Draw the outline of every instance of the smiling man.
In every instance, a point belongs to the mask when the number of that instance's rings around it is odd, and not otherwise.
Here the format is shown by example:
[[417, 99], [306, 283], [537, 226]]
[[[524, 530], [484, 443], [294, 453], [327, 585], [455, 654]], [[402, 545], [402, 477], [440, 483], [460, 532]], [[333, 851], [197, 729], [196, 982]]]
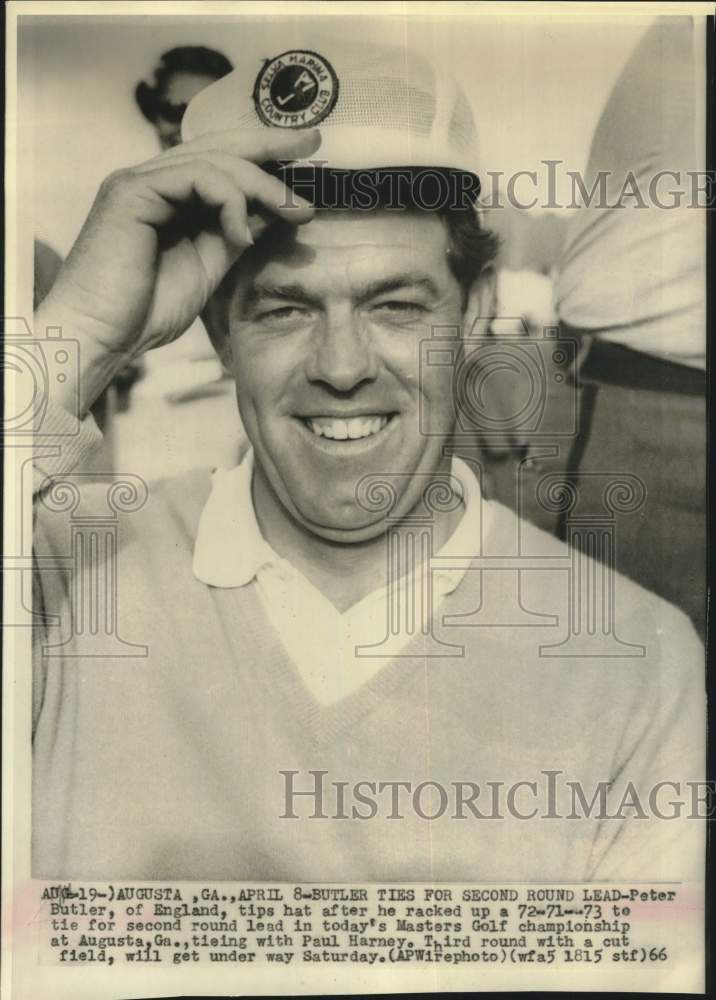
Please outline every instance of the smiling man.
[[[288, 510], [300, 531], [341, 543], [367, 541], [374, 532], [374, 519], [356, 503], [356, 484], [371, 471], [420, 472], [449, 471], [449, 460], [441, 454], [444, 440], [419, 434], [420, 396], [439, 427], [451, 427], [454, 409], [450, 369], [437, 367], [431, 379], [419, 380], [416, 332], [429, 334], [430, 324], [458, 324], [462, 318], [461, 290], [447, 263], [448, 232], [438, 216], [407, 218], [380, 212], [354, 213], [329, 210], [295, 231], [281, 250], [243, 266], [229, 314], [230, 348], [241, 404], [258, 459], [254, 487], [259, 508], [268, 511], [276, 503], [275, 518]], [[415, 486], [409, 485], [394, 514], [411, 511], [417, 500]]]
[[[595, 636], [588, 655], [550, 654], [569, 633], [576, 587], [567, 548], [481, 496], [478, 476], [448, 447], [456, 418], [455, 369], [465, 363], [463, 330], [479, 340], [489, 333], [494, 242], [475, 212], [474, 126], [465, 95], [420, 58], [332, 43], [322, 50], [284, 50], [264, 63], [254, 81], [234, 73], [200, 94], [186, 112], [184, 145], [108, 178], [37, 321], [37, 332], [60, 325], [80, 343], [78, 376], [56, 371], [57, 352], [48, 352], [49, 396], [43, 429], [63, 447], [36, 456], [38, 557], [36, 655], [33, 813], [35, 874], [55, 878], [407, 880], [699, 878], [702, 824], [685, 816], [634, 824], [630, 810], [614, 818], [631, 787], [653, 812], [662, 805], [648, 795], [661, 782], [699, 780], [703, 765], [702, 649], [683, 615], [617, 578], [619, 640], [609, 628]], [[96, 435], [83, 415], [122, 360], [177, 338], [201, 310], [235, 385], [250, 448], [236, 469], [197, 472], [153, 487], [142, 509], [120, 517], [117, 551], [95, 540], [108, 490], [81, 487], [71, 514], [76, 552], [84, 553], [80, 524], [88, 525], [87, 559], [67, 564], [68, 518], [60, 484]], [[600, 812], [577, 821], [549, 781], [564, 771], [589, 801], [598, 789], [606, 795]], [[99, 656], [86, 643], [97, 612], [119, 644]], [[98, 579], [118, 588], [108, 607], [92, 605]], [[452, 331], [434, 357], [425, 351], [437, 331]]]
[[[489, 274], [466, 289], [461, 284], [450, 261], [461, 253], [450, 232], [465, 224], [464, 211], [449, 213], [326, 210], [296, 229], [279, 226], [245, 254], [214, 305], [213, 324], [226, 332], [217, 344], [235, 375], [241, 412], [255, 455], [253, 492], [263, 529], [286, 550], [297, 548], [304, 572], [324, 576], [326, 559], [336, 544], [364, 543], [363, 549], [351, 549], [353, 570], [348, 579], [341, 567], [333, 584], [346, 607], [355, 602], [376, 575], [374, 547], [383, 545], [383, 516], [357, 503], [357, 485], [372, 473], [391, 473], [402, 484], [390, 517], [398, 519], [415, 508], [429, 475], [450, 474], [450, 460], [444, 447], [455, 418], [452, 368], [436, 365], [421, 374], [419, 345], [435, 326], [460, 326], [467, 311], [476, 330], [487, 311], [492, 283]], [[470, 264], [476, 277], [488, 263], [493, 244], [472, 215], [474, 244]], [[455, 527], [457, 511], [437, 517], [436, 541], [443, 543]], [[428, 416], [428, 426], [421, 429], [420, 414]]]

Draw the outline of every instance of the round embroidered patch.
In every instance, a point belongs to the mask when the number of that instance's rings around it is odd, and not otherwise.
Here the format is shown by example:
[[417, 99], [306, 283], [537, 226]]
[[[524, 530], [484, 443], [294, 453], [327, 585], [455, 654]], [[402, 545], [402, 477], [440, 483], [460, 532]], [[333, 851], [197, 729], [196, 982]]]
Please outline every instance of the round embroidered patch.
[[326, 118], [332, 110], [337, 100], [339, 87], [338, 79], [332, 67], [325, 58], [310, 50], [290, 50], [265, 62], [258, 75], [254, 86], [253, 97], [257, 113], [263, 122], [270, 126], [293, 128], [310, 127]]

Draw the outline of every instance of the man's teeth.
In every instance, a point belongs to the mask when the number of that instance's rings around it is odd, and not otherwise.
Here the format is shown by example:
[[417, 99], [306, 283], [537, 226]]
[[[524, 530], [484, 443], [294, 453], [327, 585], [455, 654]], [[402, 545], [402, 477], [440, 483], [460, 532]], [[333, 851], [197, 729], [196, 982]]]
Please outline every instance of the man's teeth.
[[347, 419], [323, 418], [309, 418], [306, 422], [315, 435], [335, 440], [356, 439], [367, 437], [376, 434], [385, 427], [389, 419], [387, 415], [379, 415], [366, 417], [358, 417]]

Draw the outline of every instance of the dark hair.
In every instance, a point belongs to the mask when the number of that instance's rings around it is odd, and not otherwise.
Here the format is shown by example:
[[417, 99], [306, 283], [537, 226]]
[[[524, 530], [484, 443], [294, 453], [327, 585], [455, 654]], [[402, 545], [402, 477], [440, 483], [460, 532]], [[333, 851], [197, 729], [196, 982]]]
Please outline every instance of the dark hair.
[[447, 227], [450, 239], [448, 262], [451, 270], [466, 296], [475, 280], [486, 266], [493, 262], [499, 249], [499, 237], [492, 231], [482, 226], [479, 216], [474, 208], [449, 208], [438, 210]]
[[183, 46], [174, 48], [164, 53], [160, 58], [160, 62], [154, 72], [154, 77], [152, 86], [143, 81], [138, 84], [135, 90], [135, 99], [144, 117], [151, 123], [156, 123], [160, 106], [169, 78], [176, 73], [187, 73], [211, 77], [217, 80], [225, 76], [233, 70], [233, 65], [221, 52], [201, 46]]

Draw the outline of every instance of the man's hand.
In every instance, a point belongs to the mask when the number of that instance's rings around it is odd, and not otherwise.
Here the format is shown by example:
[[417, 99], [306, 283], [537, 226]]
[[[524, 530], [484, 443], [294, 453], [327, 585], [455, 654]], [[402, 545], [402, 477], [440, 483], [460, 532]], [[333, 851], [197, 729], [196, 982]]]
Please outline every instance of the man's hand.
[[[108, 382], [114, 366], [106, 360], [113, 356], [118, 364], [179, 337], [200, 313], [230, 267], [251, 242], [247, 204], [297, 225], [313, 217], [312, 207], [259, 167], [262, 162], [309, 157], [320, 145], [319, 132], [261, 128], [209, 134], [172, 149], [143, 164], [113, 173], [104, 181], [82, 229], [52, 289], [38, 311], [37, 325], [62, 326], [67, 336], [79, 338], [84, 370], [96, 372], [90, 379]], [[83, 390], [87, 407], [103, 386]]]

